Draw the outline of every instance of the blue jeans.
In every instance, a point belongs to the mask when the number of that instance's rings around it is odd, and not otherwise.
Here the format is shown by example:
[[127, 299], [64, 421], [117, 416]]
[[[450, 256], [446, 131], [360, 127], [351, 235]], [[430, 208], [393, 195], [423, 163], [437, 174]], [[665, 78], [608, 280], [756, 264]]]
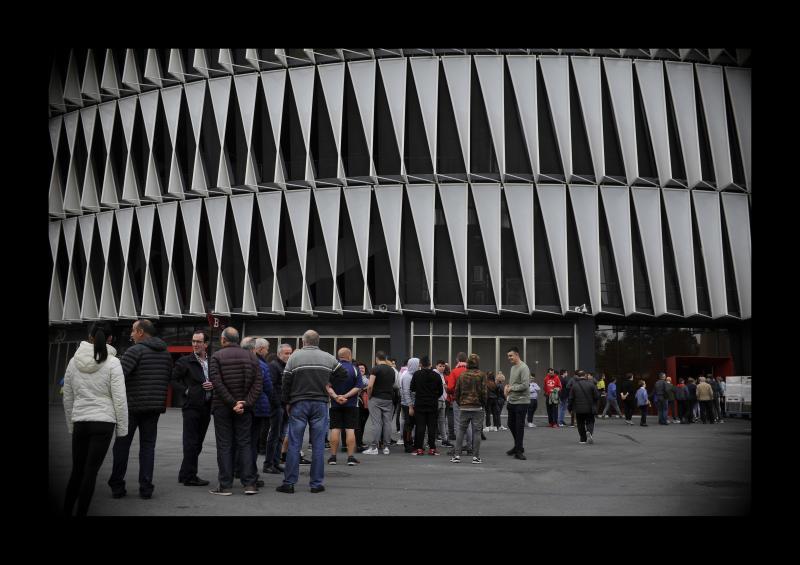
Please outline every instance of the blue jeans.
[[125, 481], [130, 449], [134, 434], [138, 427], [140, 434], [139, 441], [140, 445], [139, 452], [139, 488], [140, 494], [151, 495], [154, 489], [153, 480], [155, 446], [157, 437], [157, 426], [160, 412], [147, 412], [145, 413], [129, 413], [128, 435], [116, 438], [112, 449], [113, 457], [112, 473], [108, 483], [114, 493], [125, 491]]
[[564, 417], [568, 410], [567, 409], [567, 404], [566, 400], [562, 400], [559, 404], [558, 420], [557, 423], [560, 424], [564, 424]]
[[329, 415], [327, 402], [306, 400], [293, 403], [290, 408], [288, 431], [289, 444], [284, 472], [284, 484], [295, 485], [298, 480], [300, 451], [307, 424], [310, 430], [309, 434], [312, 446], [312, 462], [310, 472], [310, 484], [312, 488], [322, 486], [324, 476], [325, 454], [325, 438], [329, 424]]

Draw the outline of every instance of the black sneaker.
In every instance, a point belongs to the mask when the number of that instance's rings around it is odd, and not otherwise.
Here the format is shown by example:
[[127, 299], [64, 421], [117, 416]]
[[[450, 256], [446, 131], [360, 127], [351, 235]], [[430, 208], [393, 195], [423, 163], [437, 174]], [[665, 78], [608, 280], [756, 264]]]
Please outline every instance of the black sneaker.
[[328, 459], [327, 463], [330, 465], [337, 465], [337, 459], [335, 455], [331, 455]]
[[523, 453], [519, 452], [514, 455], [514, 457], [517, 459], [521, 460], [525, 460], [527, 459], [525, 455]]
[[255, 485], [257, 488], [261, 488], [264, 487], [265, 484], [263, 480], [257, 479]]
[[209, 485], [209, 481], [208, 480], [204, 480], [197, 477], [192, 478], [182, 483], [186, 486], [205, 486]]
[[506, 452], [506, 453], [508, 456], [512, 456], [516, 454], [516, 449], [514, 448], [511, 449]]
[[294, 486], [290, 484], [289, 484], [284, 483], [274, 489], [278, 492], [287, 493], [293, 494], [295, 492], [294, 490]]
[[311, 465], [311, 461], [305, 458], [306, 457], [301, 457], [300, 460], [299, 465]]
[[220, 486], [217, 487], [217, 488], [209, 491], [209, 493], [217, 495], [228, 496], [232, 495], [232, 492]]
[[311, 487], [310, 490], [311, 493], [318, 493], [323, 492], [325, 491], [325, 487], [322, 485], [318, 486], [320, 487]]
[[360, 461], [358, 460], [353, 456], [348, 456], [347, 463], [348, 466], [353, 466], [357, 464], [360, 464]]
[[[245, 486], [244, 491], [245, 495], [251, 495], [256, 494], [259, 492], [258, 488], [258, 484], [254, 485]], [[261, 482], [263, 487], [263, 481], [258, 481]]]
[[125, 497], [127, 493], [125, 489], [122, 490], [112, 491], [112, 498], [117, 499], [119, 499]]

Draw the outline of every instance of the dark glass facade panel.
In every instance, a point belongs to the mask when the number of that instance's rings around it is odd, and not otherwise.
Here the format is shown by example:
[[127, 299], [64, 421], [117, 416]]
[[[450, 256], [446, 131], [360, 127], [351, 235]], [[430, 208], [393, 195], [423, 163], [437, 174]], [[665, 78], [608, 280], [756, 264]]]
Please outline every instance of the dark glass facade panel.
[[731, 339], [730, 330], [723, 328], [717, 329], [718, 343], [718, 356], [728, 356], [732, 354], [731, 343]]
[[415, 224], [408, 196], [404, 189], [403, 194], [403, 209], [401, 231], [400, 289], [400, 295], [401, 303], [405, 305], [413, 305], [425, 308], [430, 302], [430, 298], [424, 266]]
[[676, 356], [689, 356], [698, 355], [699, 351], [698, 343], [690, 328], [681, 328], [667, 327], [663, 329], [662, 336], [663, 348], [665, 357]]
[[382, 225], [382, 221], [376, 199], [373, 193], [371, 200], [369, 254], [367, 281], [373, 307], [377, 308], [380, 304], [384, 304], [391, 308], [395, 306], [396, 295], [394, 282]]
[[[124, 266], [124, 260], [120, 236], [116, 219], [112, 225], [108, 259], [108, 269], [110, 277], [112, 291], [116, 308], [119, 309], [122, 286]], [[67, 280], [62, 278], [62, 286]], [[59, 251], [59, 262], [61, 254]]]
[[342, 134], [342, 156], [346, 175], [349, 177], [368, 176], [370, 172], [369, 151], [362, 121], [349, 69], [346, 69], [345, 76]]
[[303, 282], [301, 269], [286, 203], [282, 198], [281, 220], [279, 236], [277, 268], [277, 275], [283, 301], [284, 308], [301, 308]]
[[610, 310], [616, 309], [621, 312], [622, 304], [620, 286], [612, 246], [602, 199], [600, 199], [599, 216], [601, 282], [601, 306]]
[[224, 145], [224, 151], [230, 165], [231, 179], [230, 177], [231, 186], [240, 186], [245, 184], [245, 178], [248, 150], [242, 115], [239, 106], [239, 102], [237, 92], [235, 88], [231, 88], [230, 92], [227, 117]]
[[327, 212], [318, 210], [316, 201], [313, 197], [311, 201], [310, 214], [306, 280], [313, 306], [330, 308], [333, 304], [333, 280], [326, 246], [319, 215]]
[[434, 303], [437, 307], [446, 306], [463, 308], [463, 304], [457, 270], [449, 233], [439, 191], [436, 190], [436, 203], [434, 237]]
[[617, 343], [618, 351], [618, 363], [619, 371], [623, 373], [632, 372], [636, 373], [638, 377], [641, 372], [642, 363], [640, 330], [639, 326], [618, 326], [618, 339]]
[[199, 239], [197, 250], [197, 272], [203, 297], [205, 310], [209, 313], [214, 308], [216, 300], [216, 291], [218, 267], [205, 206], [203, 206], [200, 222]]
[[381, 72], [378, 65], [378, 77], [376, 81], [376, 107], [373, 138], [373, 157], [375, 161], [377, 175], [399, 175], [401, 171], [400, 149], [398, 147], [398, 143]]
[[175, 148], [177, 160], [183, 183], [184, 190], [189, 190], [191, 185], [196, 149], [196, 144], [191, 122], [188, 105], [185, 94], [181, 90], [180, 103], [180, 110], [177, 131]]
[[449, 339], [446, 337], [433, 337], [432, 349], [430, 359], [433, 369], [438, 360], [444, 360], [446, 363], [449, 356]]
[[355, 344], [354, 357], [357, 361], [362, 362], [367, 366], [368, 370], [372, 368], [375, 364], [375, 359], [373, 347], [373, 339], [371, 338], [355, 338]]
[[[250, 252], [248, 270], [253, 289], [253, 293], [256, 306], [259, 311], [272, 311], [272, 301], [274, 274], [268, 245], [265, 234], [262, 217], [258, 208], [258, 204], [254, 204], [252, 224], [251, 229]], [[272, 346], [271, 351], [277, 351]]]
[[449, 335], [449, 329], [450, 325], [448, 320], [433, 320], [431, 322], [433, 335], [445, 336]]
[[135, 307], [137, 313], [141, 311], [143, 293], [145, 281], [146, 265], [143, 246], [138, 219], [134, 216], [132, 223], [128, 261], [128, 268]]
[[728, 137], [732, 167], [732, 176], [733, 182], [741, 187], [745, 187], [746, 183], [746, 179], [744, 174], [742, 154], [740, 150], [739, 139], [736, 130], [736, 125], [730, 93], [727, 79], [724, 82], [725, 96], [725, 101], [727, 124]]
[[467, 354], [467, 355], [471, 352], [468, 349], [468, 340], [466, 336], [466, 332], [464, 332], [465, 337], [459, 337], [454, 335], [451, 341], [451, 356], [448, 361], [451, 369], [455, 369], [457, 362], [456, 357], [459, 352], [463, 352]]
[[58, 171], [60, 179], [60, 184], [62, 196], [64, 195], [68, 177], [70, 156], [69, 147], [67, 137], [66, 128], [62, 119], [61, 130], [56, 157], [58, 165]]
[[328, 353], [335, 356], [336, 352], [334, 349], [334, 338], [324, 337], [320, 338], [319, 349]]
[[89, 154], [83, 128], [82, 119], [80, 119], [77, 128], [75, 143], [72, 158], [76, 174], [76, 178], [79, 194], [81, 194], [83, 189], [83, 183], [87, 167], [87, 163]]
[[584, 119], [576, 82], [574, 67], [570, 64], [570, 79], [569, 83], [570, 97], [570, 111], [572, 162], [573, 174], [594, 179], [594, 170], [592, 162], [587, 130]]
[[92, 247], [91, 245], [89, 264], [91, 273], [94, 295], [99, 310], [101, 297], [105, 265], [100, 235], [98, 229], [94, 226], [94, 235], [92, 239]]
[[681, 143], [677, 128], [677, 123], [669, 81], [670, 80], [664, 80], [667, 111], [667, 124], [669, 140], [669, 146], [671, 169], [672, 178], [686, 183], [686, 174]]
[[136, 183], [139, 197], [143, 197], [145, 192], [149, 154], [150, 150], [146, 134], [143, 115], [140, 104], [137, 103], [135, 107], [135, 118], [133, 124], [133, 130], [131, 144], [131, 156]]
[[163, 104], [163, 100], [159, 97], [157, 108], [154, 131], [152, 152], [157, 175], [160, 185], [160, 191], [162, 194], [167, 192], [169, 185], [169, 177], [172, 153], [172, 143], [170, 139], [165, 112]]
[[692, 203], [693, 242], [695, 272], [697, 299], [699, 313], [710, 316], [711, 312], [709, 292], [703, 255], [700, 239], [700, 234], [697, 223], [696, 210]]
[[413, 73], [409, 66], [407, 70], [406, 93], [406, 103], [404, 149], [404, 160], [408, 174], [433, 174], [431, 151], [428, 144], [424, 122], [417, 93], [416, 85]]
[[364, 291], [364, 284], [362, 268], [358, 255], [354, 250], [357, 250], [353, 224], [367, 221], [367, 219], [354, 216], [348, 213], [344, 193], [341, 197], [340, 208], [338, 249], [337, 270], [337, 286], [343, 308], [349, 307], [360, 311], [363, 305]]
[[613, 326], [608, 326], [598, 325], [595, 331], [595, 359], [596, 371], [599, 373], [604, 373], [608, 376], [619, 376], [619, 372], [618, 355], [619, 351], [616, 328]]
[[314, 99], [312, 107], [311, 132], [310, 139], [311, 154], [316, 178], [328, 179], [337, 178], [338, 160], [338, 154], [328, 110], [328, 106], [326, 101], [319, 74], [315, 72], [314, 93]]
[[694, 328], [694, 333], [699, 345], [698, 355], [703, 356], [717, 356], [719, 352], [718, 341], [718, 334], [714, 329], [706, 328]]
[[76, 231], [73, 249], [71, 268], [76, 285], [76, 289], [78, 298], [78, 304], [82, 305], [83, 294], [86, 270], [86, 262], [83, 243], [82, 239], [81, 226], [80, 222], [76, 222]]
[[658, 372], [666, 370], [666, 365], [664, 353], [664, 349], [665, 337], [660, 327], [651, 327], [643, 326], [640, 333], [641, 341], [641, 345], [642, 365], [640, 371], [643, 378], [648, 379], [657, 377]]
[[544, 220], [538, 196], [538, 191], [535, 191], [534, 222], [534, 248], [535, 298], [537, 308], [546, 309], [560, 312], [560, 303], [555, 278], [555, 273], [550, 255]]
[[306, 155], [305, 143], [302, 136], [302, 130], [291, 81], [287, 79], [285, 92], [280, 147], [286, 172], [286, 180], [301, 180], [305, 178]]
[[553, 364], [560, 369], [565, 369], [571, 372], [575, 369], [576, 360], [575, 358], [574, 339], [572, 338], [553, 338]]
[[[535, 372], [541, 378], [551, 366], [550, 351], [550, 339], [535, 339], [527, 338], [525, 341], [525, 358], [524, 360], [531, 370]], [[542, 383], [541, 379], [537, 382]]]
[[524, 175], [527, 179], [533, 174], [520, 116], [518, 103], [508, 67], [508, 63], [504, 60], [504, 105], [505, 147], [505, 164], [507, 173]]
[[637, 216], [631, 207], [632, 214], [631, 225], [633, 249], [632, 247], [634, 282], [634, 287], [635, 307], [637, 311], [643, 312], [651, 314], [654, 312], [650, 290], [649, 277], [647, 271], [643, 246]]
[[559, 147], [555, 133], [555, 127], [550, 107], [549, 99], [541, 67], [537, 64], [537, 104], [539, 136], [539, 149], [540, 169], [541, 173], [565, 181], [563, 163], [561, 159]]
[[484, 242], [473, 198], [470, 190], [469, 199], [467, 239], [468, 237], [467, 254], [468, 258], [467, 283], [468, 305], [481, 306], [496, 306], [488, 263], [484, 246]]
[[499, 369], [504, 371], [507, 377], [509, 376], [508, 367], [510, 366], [504, 356], [498, 361], [496, 351], [496, 338], [472, 338], [472, 346], [471, 351], [467, 354], [475, 353], [480, 357], [479, 366], [480, 370], [485, 371], [496, 371]]
[[159, 218], [155, 216], [153, 225], [149, 263], [151, 276], [155, 293], [155, 297], [158, 311], [163, 312], [166, 301], [166, 297], [169, 268], [168, 256]]
[[465, 174], [466, 169], [451, 96], [443, 67], [439, 65], [438, 107], [437, 138], [437, 172], [447, 174]]
[[740, 316], [740, 310], [739, 302], [730, 242], [728, 234], [727, 220], [724, 214], [721, 214], [722, 220], [721, 225], [725, 283], [727, 307], [728, 314], [732, 316]]
[[583, 256], [581, 252], [576, 219], [571, 205], [567, 203], [567, 239], [569, 302], [569, 307], [585, 305], [588, 311], [591, 311], [591, 302], [589, 297], [588, 284], [586, 278], [586, 270], [583, 261]]
[[181, 307], [181, 312], [186, 312], [190, 305], [192, 279], [194, 272], [187, 235], [182, 212], [177, 215], [175, 231], [175, 237], [173, 247], [173, 266], [179, 303]]
[[643, 97], [638, 77], [638, 73], [634, 73], [636, 77], [633, 81], [634, 95], [634, 107], [635, 129], [637, 153], [638, 173], [640, 178], [658, 182], [658, 176], [649, 128], [644, 107]]
[[229, 202], [225, 221], [224, 236], [222, 249], [221, 270], [227, 296], [229, 312], [241, 312], [244, 298], [244, 279], [245, 269], [243, 257], [232, 208]]
[[697, 121], [699, 142], [701, 170], [701, 179], [715, 186], [716, 181], [715, 172], [713, 165], [712, 156], [707, 128], [707, 124], [704, 111], [700, 86], [696, 72], [694, 75], [695, 89], [695, 104], [697, 115]]
[[264, 92], [260, 85], [256, 90], [252, 144], [252, 152], [255, 169], [256, 177], [259, 182], [273, 182], [277, 153], [274, 135]]
[[618, 178], [624, 180], [626, 177], [622, 156], [621, 146], [615, 123], [610, 91], [606, 74], [605, 65], [603, 65], [601, 71], [602, 93], [602, 115], [604, 147], [605, 167], [605, 172], [606, 176]]
[[[502, 303], [504, 308], [528, 313], [527, 300], [517, 247], [517, 239], [514, 235], [504, 191], [501, 197], [501, 267]], [[519, 245], [524, 249], [533, 242], [520, 241]], [[525, 220], [532, 222], [534, 218], [530, 217]]]
[[420, 336], [418, 335], [413, 338], [411, 355], [420, 359], [424, 356], [430, 356], [430, 337], [426, 335], [424, 336]]
[[92, 167], [93, 178], [97, 195], [97, 202], [100, 202], [104, 177], [107, 154], [101, 120], [98, 115], [95, 120], [94, 129], [92, 137], [92, 143], [89, 149], [89, 157]]
[[472, 64], [470, 103], [470, 147], [471, 173], [499, 173], [499, 167], [495, 150], [484, 98], [477, 70], [473, 59]]
[[[126, 167], [126, 163], [128, 151], [125, 140], [119, 108], [115, 108], [115, 116], [112, 128], [111, 149], [111, 156], [109, 164], [112, 168], [112, 175], [114, 180], [118, 200], [121, 200]], [[66, 174], [62, 178], [62, 183], [66, 182]], [[66, 141], [66, 136], [61, 138]], [[64, 132], [61, 133], [65, 136]]]
[[220, 156], [222, 150], [213, 109], [213, 105], [210, 100], [210, 93], [206, 87], [206, 98], [202, 114], [200, 142], [200, 155], [203, 161], [208, 188], [216, 187], [219, 168]]
[[[507, 353], [509, 348], [514, 347], [518, 348], [520, 357], [522, 361], [527, 363], [525, 355], [524, 342], [524, 338], [499, 338], [498, 343], [499, 347], [498, 352], [498, 359], [497, 364], [500, 366], [507, 366], [510, 370], [510, 364], [507, 359]], [[485, 371], [495, 369], [489, 368], [484, 368]], [[533, 371], [533, 367], [528, 366]]]
[[662, 205], [661, 210], [662, 245], [665, 274], [665, 282], [667, 309], [668, 312], [673, 314], [682, 315], [683, 311], [675, 257], [671, 236], [669, 232], [669, 225], [666, 213], [665, 206]]
[[393, 357], [397, 359], [398, 363], [402, 361], [400, 358], [405, 353], [391, 350], [391, 344], [389, 338], [375, 338], [375, 350], [376, 352], [381, 350], [385, 352], [388, 357]]

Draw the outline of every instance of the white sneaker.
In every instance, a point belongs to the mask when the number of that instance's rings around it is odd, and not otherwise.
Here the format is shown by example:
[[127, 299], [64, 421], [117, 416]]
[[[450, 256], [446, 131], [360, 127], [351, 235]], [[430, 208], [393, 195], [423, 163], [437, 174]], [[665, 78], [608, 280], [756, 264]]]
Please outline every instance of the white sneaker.
[[390, 449], [388, 447], [384, 447], [383, 452], [384, 455], [389, 455], [390, 453]]
[[450, 462], [453, 463], [460, 463], [460, 456], [456, 455], [455, 455], [451, 458]]
[[538, 426], [534, 423], [531, 423], [530, 427], [534, 428]]
[[363, 451], [362, 453], [365, 455], [376, 455], [379, 453], [377, 447], [374, 447]]
[[587, 431], [587, 439], [589, 444], [593, 444], [594, 443], [592, 433]]
[[507, 431], [508, 429], [508, 428], [501, 425], [499, 428], [500, 431]]
[[526, 423], [526, 427], [531, 428], [535, 426], [531, 423]]
[[491, 427], [487, 427], [489, 426], [483, 428], [483, 430], [484, 434], [485, 432], [489, 432], [491, 431]]
[[490, 431], [495, 432], [499, 431], [498, 430], [497, 426], [492, 426], [490, 429]]

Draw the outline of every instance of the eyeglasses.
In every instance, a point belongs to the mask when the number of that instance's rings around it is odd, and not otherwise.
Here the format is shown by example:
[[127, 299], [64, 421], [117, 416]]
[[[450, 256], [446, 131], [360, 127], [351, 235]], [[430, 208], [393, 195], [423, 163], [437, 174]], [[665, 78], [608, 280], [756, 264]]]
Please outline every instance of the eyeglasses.
[[191, 343], [194, 344], [202, 344], [205, 342], [202, 340], [192, 340]]

